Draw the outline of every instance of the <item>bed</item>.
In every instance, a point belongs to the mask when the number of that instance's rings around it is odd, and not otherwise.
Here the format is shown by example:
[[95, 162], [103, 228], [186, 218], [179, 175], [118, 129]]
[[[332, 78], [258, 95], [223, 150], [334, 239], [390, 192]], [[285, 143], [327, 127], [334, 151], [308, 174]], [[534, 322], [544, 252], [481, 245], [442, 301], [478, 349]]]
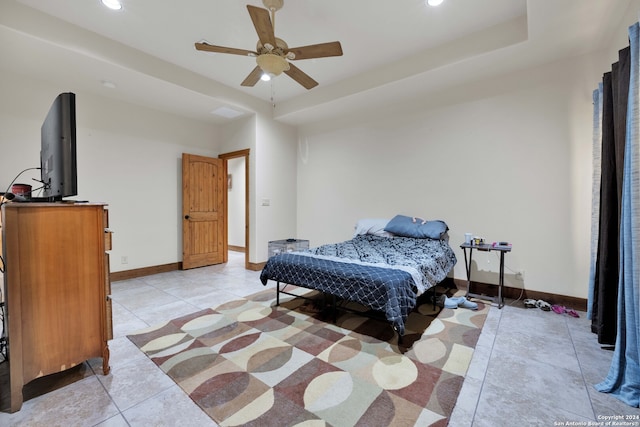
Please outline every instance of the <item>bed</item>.
[[[399, 215], [390, 220], [359, 220], [354, 237], [344, 242], [328, 244], [305, 250], [280, 254], [270, 258], [261, 272], [260, 279], [265, 286], [270, 279], [277, 282], [276, 290], [278, 303], [280, 293], [286, 293], [280, 284], [298, 286], [319, 291], [336, 299], [356, 302], [383, 314], [400, 336], [404, 334], [404, 323], [415, 305], [419, 296], [445, 279], [457, 261], [455, 255], [448, 243], [447, 234], [448, 226], [442, 221], [429, 221]], [[401, 228], [395, 227], [399, 223]]]

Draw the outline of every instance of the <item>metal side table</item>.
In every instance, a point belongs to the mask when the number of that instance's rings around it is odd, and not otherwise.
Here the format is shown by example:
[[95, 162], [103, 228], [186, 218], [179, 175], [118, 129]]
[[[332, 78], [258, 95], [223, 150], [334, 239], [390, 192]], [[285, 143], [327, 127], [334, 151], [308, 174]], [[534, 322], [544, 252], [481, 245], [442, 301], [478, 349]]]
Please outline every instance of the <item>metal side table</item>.
[[[511, 245], [483, 244], [464, 243], [459, 246], [463, 249], [465, 258], [465, 265], [467, 277], [467, 290], [466, 297], [473, 297], [488, 298], [498, 303], [498, 308], [501, 309], [504, 305], [503, 289], [504, 283], [504, 254], [511, 251]], [[498, 295], [494, 297], [472, 293], [470, 292], [471, 282], [471, 269], [472, 255], [474, 249], [487, 252], [494, 251], [500, 252], [499, 282], [498, 287]], [[469, 250], [469, 254], [467, 258], [467, 248]]]

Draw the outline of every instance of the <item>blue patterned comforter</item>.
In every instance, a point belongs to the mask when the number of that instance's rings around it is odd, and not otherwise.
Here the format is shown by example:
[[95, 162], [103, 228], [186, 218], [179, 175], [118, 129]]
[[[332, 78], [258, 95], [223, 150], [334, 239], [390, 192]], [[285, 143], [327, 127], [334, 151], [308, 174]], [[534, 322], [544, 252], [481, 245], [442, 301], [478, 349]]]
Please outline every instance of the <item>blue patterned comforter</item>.
[[443, 280], [456, 263], [455, 254], [446, 241], [438, 240], [397, 237], [392, 238], [369, 235], [359, 235], [348, 241], [325, 245], [303, 251], [281, 254], [269, 259], [260, 276], [262, 283], [266, 285], [269, 280], [300, 286], [321, 291], [343, 299], [360, 303], [372, 309], [383, 312], [388, 320], [400, 335], [404, 335], [404, 322], [416, 303], [417, 296]]

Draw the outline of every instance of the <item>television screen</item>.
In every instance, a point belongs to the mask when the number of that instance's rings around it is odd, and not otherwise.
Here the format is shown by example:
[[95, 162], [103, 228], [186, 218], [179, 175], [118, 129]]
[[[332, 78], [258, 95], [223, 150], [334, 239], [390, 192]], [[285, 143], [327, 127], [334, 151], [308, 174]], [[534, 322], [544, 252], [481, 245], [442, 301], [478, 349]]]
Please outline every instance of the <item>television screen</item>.
[[41, 150], [40, 154], [41, 178], [43, 185], [43, 196], [53, 201], [60, 200], [64, 198], [77, 195], [77, 174], [75, 93], [60, 93], [53, 103], [41, 127]]

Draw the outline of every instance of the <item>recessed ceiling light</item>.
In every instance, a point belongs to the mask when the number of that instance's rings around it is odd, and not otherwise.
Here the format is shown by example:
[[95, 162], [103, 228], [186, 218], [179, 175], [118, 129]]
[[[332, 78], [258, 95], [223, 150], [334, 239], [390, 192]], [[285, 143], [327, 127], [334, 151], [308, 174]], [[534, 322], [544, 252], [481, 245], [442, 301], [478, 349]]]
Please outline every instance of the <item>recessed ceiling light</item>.
[[103, 4], [107, 7], [113, 10], [118, 10], [122, 9], [122, 5], [119, 0], [101, 0], [102, 4]]
[[430, 6], [437, 6], [443, 3], [443, 0], [427, 0], [427, 4]]

